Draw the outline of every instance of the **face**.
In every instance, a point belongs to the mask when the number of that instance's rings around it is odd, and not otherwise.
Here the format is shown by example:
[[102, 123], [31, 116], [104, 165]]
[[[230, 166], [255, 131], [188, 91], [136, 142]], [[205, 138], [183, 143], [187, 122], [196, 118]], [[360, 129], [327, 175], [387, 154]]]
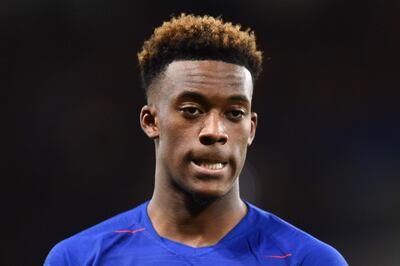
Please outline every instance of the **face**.
[[158, 80], [154, 82], [149, 98], [149, 104], [143, 107], [141, 114], [141, 125], [146, 134], [155, 140], [156, 146], [156, 183], [172, 184], [176, 188], [193, 195], [204, 197], [221, 197], [228, 193], [238, 183], [238, 178], [245, 161], [247, 148], [253, 142], [257, 121], [257, 115], [251, 111], [251, 102], [253, 86], [250, 72], [244, 67], [219, 61], [205, 60], [203, 61], [175, 61], [170, 64]]

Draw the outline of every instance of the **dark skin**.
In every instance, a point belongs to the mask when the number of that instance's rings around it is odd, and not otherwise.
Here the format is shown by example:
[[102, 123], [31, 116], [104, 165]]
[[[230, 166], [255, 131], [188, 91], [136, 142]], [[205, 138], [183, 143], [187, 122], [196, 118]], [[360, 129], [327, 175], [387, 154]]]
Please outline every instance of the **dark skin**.
[[205, 60], [201, 61], [173, 61], [151, 85], [148, 97], [148, 104], [141, 109], [140, 120], [142, 128], [148, 137], [155, 141], [156, 158], [155, 187], [153, 195], [148, 207], [148, 214], [157, 233], [162, 237], [194, 247], [213, 246], [235, 227], [246, 214], [247, 208], [239, 195], [239, 176], [245, 161], [247, 148], [254, 140], [257, 122], [257, 114], [251, 111], [251, 103], [253, 88], [251, 74], [245, 67], [220, 61]]

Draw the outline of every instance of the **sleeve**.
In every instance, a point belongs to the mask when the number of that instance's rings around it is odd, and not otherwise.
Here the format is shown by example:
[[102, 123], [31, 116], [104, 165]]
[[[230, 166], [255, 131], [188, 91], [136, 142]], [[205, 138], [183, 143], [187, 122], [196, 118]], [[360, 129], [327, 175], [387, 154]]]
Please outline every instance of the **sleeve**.
[[330, 266], [348, 266], [348, 264], [344, 258], [337, 250], [330, 246], [325, 244], [324, 244], [310, 250], [308, 254], [305, 257], [302, 263], [300, 264], [303, 266], [315, 266], [319, 265]]

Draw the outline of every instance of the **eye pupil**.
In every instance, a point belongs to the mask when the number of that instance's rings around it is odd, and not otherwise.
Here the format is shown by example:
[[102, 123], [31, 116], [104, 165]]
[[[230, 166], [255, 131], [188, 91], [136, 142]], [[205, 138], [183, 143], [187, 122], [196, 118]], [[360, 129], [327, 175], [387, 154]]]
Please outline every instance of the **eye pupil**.
[[237, 121], [241, 120], [245, 114], [244, 113], [242, 110], [232, 110], [227, 114], [230, 119]]
[[197, 117], [201, 112], [197, 107], [189, 106], [185, 107], [184, 106], [181, 110], [181, 112], [187, 116], [192, 117]]
[[237, 110], [233, 110], [231, 113], [234, 118], [239, 118], [243, 115], [242, 111]]

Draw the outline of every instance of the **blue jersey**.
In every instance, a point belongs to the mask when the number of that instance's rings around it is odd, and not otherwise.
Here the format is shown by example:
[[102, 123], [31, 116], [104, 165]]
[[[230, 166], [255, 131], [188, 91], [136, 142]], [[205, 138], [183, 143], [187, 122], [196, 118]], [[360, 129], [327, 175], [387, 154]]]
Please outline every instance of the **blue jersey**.
[[45, 262], [45, 266], [84, 265], [105, 265], [132, 266], [136, 265], [145, 266], [155, 265], [159, 266], [196, 265], [219, 266], [228, 265], [232, 266], [241, 265], [301, 265], [336, 266], [347, 265], [346, 261], [335, 249], [293, 226], [274, 215], [247, 203], [248, 211], [245, 217], [221, 240], [213, 246], [194, 248], [159, 236], [155, 230], [147, 213], [147, 202], [137, 207], [109, 219], [59, 243], [51, 250]]

